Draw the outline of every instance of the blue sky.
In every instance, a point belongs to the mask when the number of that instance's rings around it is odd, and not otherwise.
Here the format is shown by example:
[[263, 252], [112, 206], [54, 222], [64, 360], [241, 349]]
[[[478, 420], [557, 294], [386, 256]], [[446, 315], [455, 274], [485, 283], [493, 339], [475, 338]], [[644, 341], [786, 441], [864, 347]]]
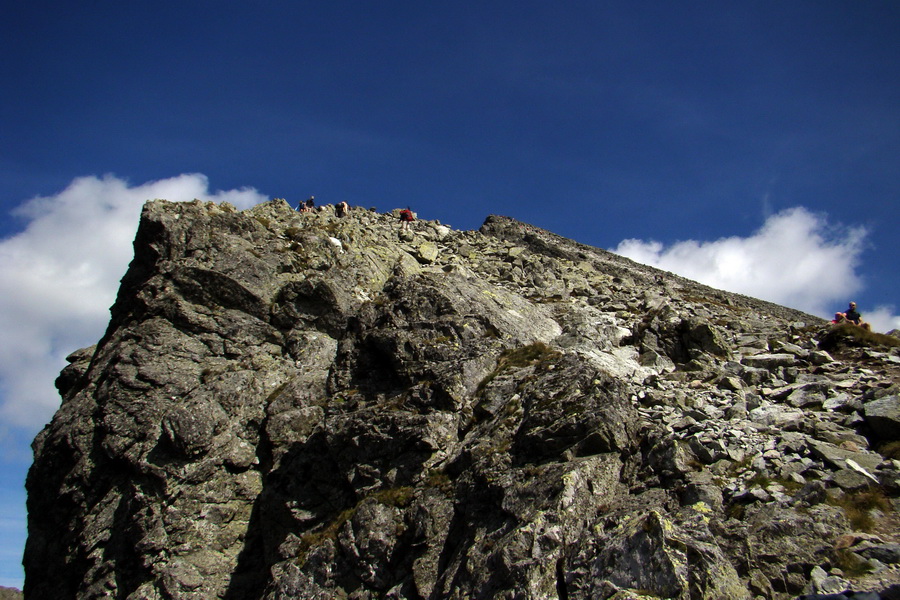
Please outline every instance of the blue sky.
[[892, 1], [508, 2], [239, 2], [231, 0], [72, 3], [37, 1], [6, 3], [0, 25], [0, 293], [0, 330], [6, 349], [0, 352], [0, 585], [21, 586], [20, 557], [24, 539], [24, 474], [30, 459], [28, 443], [58, 405], [51, 383], [66, 353], [98, 340], [128, 255], [141, 203], [150, 197], [226, 199], [244, 207], [273, 196], [391, 208], [409, 205], [422, 216], [463, 229], [477, 228], [488, 214], [502, 214], [711, 283], [827, 316], [853, 299], [880, 331], [898, 327], [897, 202], [900, 195], [900, 4]]

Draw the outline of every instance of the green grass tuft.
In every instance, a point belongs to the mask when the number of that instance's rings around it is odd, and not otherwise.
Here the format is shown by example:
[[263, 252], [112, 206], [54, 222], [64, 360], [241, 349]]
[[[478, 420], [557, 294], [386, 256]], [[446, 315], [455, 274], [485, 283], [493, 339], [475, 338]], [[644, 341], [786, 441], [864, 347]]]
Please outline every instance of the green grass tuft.
[[563, 355], [543, 342], [536, 342], [529, 345], [503, 351], [499, 357], [497, 368], [480, 382], [476, 393], [480, 394], [496, 377], [506, 369], [515, 368], [521, 368], [554, 361]]
[[886, 443], [879, 448], [879, 453], [886, 458], [888, 458], [896, 460], [900, 460], [900, 441], [895, 441]]
[[851, 578], [860, 577], [870, 572], [872, 567], [871, 563], [850, 550], [840, 550], [835, 553], [835, 558], [836, 566], [840, 568], [844, 575]]
[[843, 509], [845, 515], [855, 529], [859, 531], [870, 532], [875, 528], [875, 520], [872, 513], [875, 509], [885, 513], [891, 512], [893, 508], [890, 500], [881, 489], [874, 487], [870, 488], [846, 495], [829, 502]]
[[408, 506], [413, 498], [414, 488], [410, 487], [397, 487], [378, 491], [370, 496], [380, 503], [389, 506], [404, 508]]
[[507, 368], [520, 368], [530, 366], [542, 362], [554, 360], [560, 356], [560, 352], [541, 342], [535, 342], [535, 343], [515, 349], [506, 350], [500, 355], [498, 363], [498, 371]]
[[325, 540], [334, 540], [342, 526], [354, 516], [363, 500], [372, 498], [382, 504], [405, 509], [413, 499], [414, 487], [399, 487], [390, 489], [376, 491], [365, 499], [361, 500], [353, 507], [343, 510], [330, 522], [320, 529], [301, 535], [298, 556], [301, 567], [305, 562], [311, 549], [322, 544]]
[[873, 332], [863, 327], [847, 323], [832, 326], [819, 342], [819, 347], [824, 350], [831, 351], [843, 347], [893, 347], [900, 346], [900, 339], [889, 335]]

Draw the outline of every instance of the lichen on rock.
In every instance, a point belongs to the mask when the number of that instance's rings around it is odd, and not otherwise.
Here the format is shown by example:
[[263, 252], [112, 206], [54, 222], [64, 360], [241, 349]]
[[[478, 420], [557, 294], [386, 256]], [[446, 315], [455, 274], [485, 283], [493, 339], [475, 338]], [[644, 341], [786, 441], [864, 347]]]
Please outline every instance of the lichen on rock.
[[244, 211], [210, 203], [147, 202], [107, 332], [96, 346], [73, 353], [56, 383], [63, 401], [53, 420], [34, 440], [35, 462], [28, 476], [29, 535], [25, 557], [27, 598], [209, 599], [350, 598], [354, 599], [565, 598], [785, 599], [822, 589], [832, 578], [875, 591], [895, 583], [900, 464], [896, 455], [898, 350], [816, 346], [830, 328], [820, 319], [765, 302], [712, 289], [505, 217], [490, 216], [479, 231], [458, 231], [427, 219], [399, 235], [394, 216], [354, 207], [340, 219], [327, 207], [301, 214], [279, 199]]

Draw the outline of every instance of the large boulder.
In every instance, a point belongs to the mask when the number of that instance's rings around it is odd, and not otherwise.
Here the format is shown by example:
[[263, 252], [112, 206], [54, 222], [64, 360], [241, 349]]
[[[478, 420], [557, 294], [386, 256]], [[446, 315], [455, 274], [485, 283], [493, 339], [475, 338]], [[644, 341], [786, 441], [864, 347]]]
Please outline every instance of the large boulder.
[[863, 412], [867, 423], [881, 439], [888, 441], [900, 440], [900, 395], [891, 395], [867, 402], [863, 406]]

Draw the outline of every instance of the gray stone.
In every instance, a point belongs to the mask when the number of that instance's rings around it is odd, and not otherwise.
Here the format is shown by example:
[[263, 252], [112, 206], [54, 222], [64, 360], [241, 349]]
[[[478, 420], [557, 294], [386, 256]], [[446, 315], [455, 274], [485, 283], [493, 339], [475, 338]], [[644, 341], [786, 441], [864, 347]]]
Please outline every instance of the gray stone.
[[798, 409], [771, 404], [769, 405], [764, 405], [750, 411], [749, 415], [750, 419], [758, 423], [775, 427], [782, 430], [789, 431], [796, 430], [805, 417], [804, 413]]
[[813, 365], [822, 365], [830, 363], [834, 361], [834, 360], [828, 352], [820, 350], [814, 350], [809, 352], [808, 359]]
[[436, 225], [432, 227], [435, 232], [437, 239], [443, 240], [449, 236], [452, 230], [448, 227], [443, 225]]
[[785, 366], [792, 366], [797, 360], [794, 355], [785, 353], [779, 353], [775, 354], [760, 354], [742, 357], [741, 363], [749, 367], [756, 368], [761, 368], [770, 370], [776, 367]]
[[841, 392], [834, 396], [826, 399], [822, 404], [822, 408], [825, 410], [829, 410], [845, 412], [850, 412], [861, 408], [861, 403], [856, 402], [854, 398], [847, 393]]
[[866, 543], [861, 547], [855, 547], [853, 551], [868, 559], [874, 559], [886, 564], [900, 564], [900, 543]]
[[850, 491], [859, 490], [867, 487], [871, 485], [872, 481], [860, 472], [850, 469], [841, 469], [833, 474], [831, 481], [836, 485], [842, 489]]
[[801, 386], [793, 391], [787, 398], [786, 401], [791, 406], [799, 408], [805, 408], [810, 406], [823, 404], [825, 397], [823, 392], [810, 386]]
[[739, 378], [735, 377], [723, 377], [719, 382], [719, 388], [732, 391], [741, 391], [744, 387], [743, 382]]
[[837, 594], [848, 589], [850, 583], [843, 578], [830, 575], [820, 567], [816, 566], [811, 571], [809, 584], [804, 591], [808, 594]]
[[439, 255], [439, 251], [437, 245], [433, 242], [427, 241], [422, 243], [418, 246], [416, 255], [419, 261], [426, 264], [435, 263]]
[[[621, 590], [641, 590], [659, 597], [687, 597], [689, 581], [701, 581], [704, 592], [695, 597], [705, 599], [724, 597], [736, 599], [749, 598], [749, 594], [741, 585], [736, 573], [727, 561], [722, 560], [721, 551], [716, 547], [707, 543], [693, 541], [686, 545], [676, 543], [678, 526], [655, 512], [651, 512], [648, 516], [627, 524], [615, 533], [603, 548], [591, 567], [591, 577], [594, 582], [592, 597], [601, 589], [600, 582], [609, 582]], [[687, 561], [688, 554], [698, 560]]]
[[810, 441], [810, 447], [814, 455], [828, 462], [836, 468], [841, 469], [851, 468], [847, 461], [850, 460], [854, 463], [870, 473], [874, 472], [882, 461], [882, 457], [876, 453], [860, 451], [848, 450], [829, 443], [818, 441]]
[[863, 411], [867, 424], [883, 439], [888, 440], [900, 440], [900, 396], [892, 395], [873, 400], [864, 404]]

